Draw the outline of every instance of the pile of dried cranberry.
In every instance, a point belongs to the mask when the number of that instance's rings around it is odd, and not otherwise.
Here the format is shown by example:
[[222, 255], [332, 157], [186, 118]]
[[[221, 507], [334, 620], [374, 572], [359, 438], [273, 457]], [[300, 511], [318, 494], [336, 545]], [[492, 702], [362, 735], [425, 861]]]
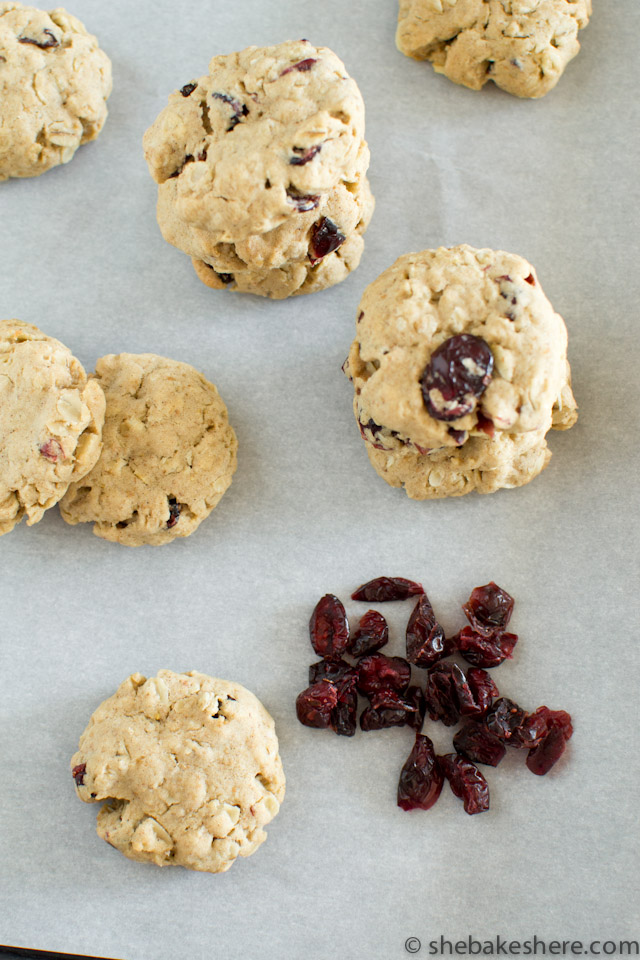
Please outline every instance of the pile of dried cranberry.
[[[416, 742], [401, 772], [398, 789], [398, 805], [405, 810], [430, 808], [440, 796], [445, 777], [469, 815], [489, 809], [489, 787], [475, 763], [497, 766], [509, 746], [527, 750], [526, 765], [536, 775], [545, 775], [561, 756], [573, 732], [569, 714], [542, 706], [530, 714], [500, 693], [488, 671], [510, 658], [519, 637], [506, 631], [514, 606], [513, 598], [493, 582], [474, 589], [463, 609], [470, 624], [448, 640], [420, 583], [400, 578], [381, 577], [364, 584], [351, 595], [353, 600], [377, 603], [419, 597], [406, 627], [407, 658], [390, 657], [378, 652], [389, 640], [386, 618], [373, 609], [365, 612], [356, 631], [351, 634], [343, 603], [329, 593], [317, 603], [309, 623], [311, 643], [320, 660], [309, 667], [309, 686], [295, 700], [299, 722], [314, 728], [330, 728], [340, 735], [353, 736], [356, 730], [359, 692], [370, 701], [359, 717], [362, 731], [408, 725], [416, 730]], [[453, 738], [454, 753], [436, 757], [433, 742], [420, 732], [427, 712], [431, 720], [450, 726], [466, 721]], [[411, 663], [428, 671], [425, 687], [411, 684]], [[456, 653], [473, 666], [466, 670], [447, 658]], [[358, 661], [355, 665], [344, 659], [345, 654]]]

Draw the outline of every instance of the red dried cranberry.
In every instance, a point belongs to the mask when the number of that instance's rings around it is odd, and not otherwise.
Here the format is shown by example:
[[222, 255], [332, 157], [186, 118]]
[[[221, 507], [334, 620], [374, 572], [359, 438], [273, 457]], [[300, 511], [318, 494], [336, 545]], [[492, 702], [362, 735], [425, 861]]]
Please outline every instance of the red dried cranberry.
[[397, 804], [404, 810], [422, 809], [426, 810], [433, 806], [439, 797], [443, 786], [444, 777], [437, 760], [433, 744], [429, 738], [418, 733], [414, 746], [401, 771], [398, 785]]
[[453, 744], [456, 750], [472, 761], [496, 767], [506, 754], [506, 749], [499, 739], [488, 730], [484, 724], [469, 722], [454, 735]]
[[221, 101], [227, 104], [231, 107], [233, 115], [227, 128], [227, 132], [232, 130], [242, 121], [242, 117], [248, 116], [249, 112], [248, 108], [237, 99], [228, 94], [217, 92], [213, 92], [212, 97]]
[[468, 687], [472, 695], [472, 700], [459, 698], [461, 715], [481, 717], [485, 714], [491, 705], [493, 698], [499, 696], [499, 690], [491, 677], [485, 670], [478, 668], [472, 668], [466, 672]]
[[39, 41], [35, 39], [24, 37], [18, 38], [18, 42], [22, 44], [29, 44], [34, 45], [43, 50], [58, 47], [59, 45], [59, 41], [50, 29], [44, 28], [43, 33], [49, 38], [45, 41]]
[[464, 627], [453, 640], [463, 658], [473, 665], [484, 668], [491, 668], [499, 665], [506, 659], [511, 659], [513, 650], [518, 640], [518, 635], [507, 633], [497, 634], [489, 637], [485, 637], [477, 633], [470, 627]]
[[536, 775], [545, 775], [555, 764], [564, 752], [567, 741], [571, 738], [573, 731], [570, 715], [564, 711], [551, 711], [544, 707], [540, 707], [536, 713], [545, 709], [548, 731], [538, 745], [529, 751], [526, 760], [527, 767]]
[[383, 690], [393, 690], [397, 692], [403, 692], [409, 686], [411, 675], [411, 667], [403, 658], [395, 657], [390, 658], [382, 654], [375, 654], [359, 660], [358, 669], [358, 678], [357, 682], [358, 690], [366, 696], [370, 696]]
[[478, 587], [473, 590], [467, 603], [462, 608], [475, 632], [483, 636], [491, 636], [499, 632], [504, 632], [511, 618], [514, 605], [514, 599], [493, 581], [484, 586]]
[[526, 712], [513, 701], [504, 697], [497, 700], [488, 711], [485, 718], [485, 722], [489, 730], [504, 743], [511, 744], [512, 737], [516, 734], [513, 746], [518, 745], [518, 740], [516, 732], [521, 726], [526, 717]]
[[479, 410], [477, 413], [477, 429], [483, 432], [492, 439], [495, 437], [495, 426], [493, 421], [487, 417]]
[[297, 155], [289, 159], [289, 165], [302, 166], [310, 162], [322, 149], [322, 144], [317, 144], [307, 148], [303, 148], [293, 147], [293, 152]]
[[304, 725], [315, 728], [327, 728], [331, 726], [331, 715], [338, 702], [338, 695], [337, 686], [325, 680], [323, 680], [310, 686], [298, 695], [296, 702], [296, 712], [299, 721]]
[[357, 676], [357, 670], [343, 659], [336, 660], [322, 660], [309, 666], [309, 680], [310, 684], [314, 684], [322, 680], [327, 680], [333, 683], [337, 683], [343, 680], [350, 680], [352, 675], [354, 684]]
[[463, 800], [464, 809], [467, 814], [472, 815], [483, 812], [489, 809], [489, 787], [484, 777], [471, 761], [457, 754], [449, 754], [437, 758], [444, 775], [449, 782], [454, 795]]
[[535, 280], [534, 275], [530, 273], [527, 277], [524, 278], [525, 282], [533, 286], [535, 286]]
[[312, 58], [307, 58], [296, 63], [290, 66], [280, 73], [280, 77], [288, 74], [293, 71], [306, 72], [310, 70], [317, 60]]
[[371, 731], [396, 726], [408, 725], [420, 731], [424, 717], [424, 699], [421, 688], [414, 686], [408, 689], [404, 695], [393, 690], [385, 689], [371, 696], [371, 705], [364, 710], [360, 718], [360, 725], [363, 731]]
[[428, 667], [452, 653], [454, 648], [453, 644], [445, 639], [444, 630], [436, 619], [430, 602], [426, 594], [422, 594], [410, 616], [406, 630], [406, 638], [407, 658], [410, 662], [422, 667]]
[[319, 205], [320, 197], [316, 195], [304, 195], [299, 193], [292, 189], [286, 191], [288, 200], [295, 205], [299, 212], [307, 212], [315, 208]]
[[493, 356], [487, 343], [479, 337], [462, 333], [448, 339], [433, 352], [421, 378], [421, 386], [424, 402], [431, 416], [442, 421], [455, 420], [473, 411], [479, 398], [485, 391], [491, 379], [493, 368]]
[[354, 600], [372, 602], [382, 602], [404, 600], [412, 596], [424, 594], [424, 590], [421, 584], [407, 579], [396, 577], [379, 577], [367, 582], [359, 587], [350, 597]]
[[517, 747], [531, 749], [537, 746], [546, 735], [549, 728], [549, 712], [545, 706], [538, 708], [533, 714], [526, 714], [520, 725], [514, 730], [511, 738], [510, 745]]
[[439, 662], [429, 669], [425, 693], [426, 706], [430, 717], [435, 721], [440, 720], [444, 725], [449, 726], [455, 725], [459, 718], [459, 707], [457, 689], [466, 683], [466, 679], [462, 670], [457, 664], [449, 662]]
[[64, 459], [64, 453], [63, 448], [59, 441], [53, 438], [40, 445], [39, 451], [42, 456], [50, 462], [55, 463], [60, 459]]
[[82, 764], [74, 766], [72, 769], [72, 775], [77, 786], [82, 786], [84, 783], [84, 777], [86, 770], [86, 763], [82, 763]]
[[166, 525], [166, 529], [170, 529], [177, 525], [181, 511], [181, 506], [175, 498], [168, 498], [169, 508], [169, 518]]
[[331, 712], [330, 721], [331, 727], [336, 734], [344, 736], [352, 736], [356, 733], [357, 719], [357, 709], [358, 699], [356, 689], [345, 684], [337, 684], [338, 696], [338, 702]]
[[333, 595], [327, 594], [318, 602], [311, 616], [309, 626], [311, 642], [314, 650], [319, 656], [326, 658], [339, 658], [345, 653], [349, 639], [349, 628], [345, 610], [343, 605], [339, 599]]
[[361, 619], [358, 628], [352, 637], [349, 646], [349, 653], [354, 657], [358, 658], [372, 654], [382, 648], [388, 641], [388, 627], [387, 622], [383, 615], [374, 610], [368, 610]]
[[184, 85], [180, 90], [180, 92], [185, 98], [190, 96], [192, 92], [196, 89], [198, 83], [191, 83]]
[[311, 227], [311, 236], [308, 257], [313, 267], [326, 256], [339, 248], [346, 238], [335, 223], [328, 218], [323, 217]]

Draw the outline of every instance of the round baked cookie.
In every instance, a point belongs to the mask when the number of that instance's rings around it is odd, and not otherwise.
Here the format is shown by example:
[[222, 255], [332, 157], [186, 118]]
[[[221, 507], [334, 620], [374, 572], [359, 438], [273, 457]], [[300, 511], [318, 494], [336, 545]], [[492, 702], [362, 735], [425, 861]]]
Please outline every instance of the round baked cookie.
[[568, 62], [579, 52], [578, 31], [587, 25], [591, 14], [591, 0], [400, 0], [396, 43], [401, 52], [416, 60], [430, 60], [435, 70], [457, 83], [478, 91], [490, 80], [504, 90], [519, 97], [538, 98], [550, 91], [558, 81]]
[[59, 508], [67, 523], [93, 522], [96, 536], [130, 546], [160, 545], [191, 534], [212, 511], [230, 485], [236, 466], [237, 437], [228, 422], [227, 410], [214, 385], [190, 365], [151, 354], [123, 354], [103, 356], [96, 365], [95, 382], [105, 391], [106, 407], [102, 454], [92, 471], [79, 483], [71, 485]]
[[80, 145], [96, 138], [103, 126], [107, 115], [106, 101], [111, 91], [111, 62], [79, 20], [60, 7], [48, 12], [16, 2], [0, 2], [0, 181], [12, 177], [34, 177], [59, 164], [68, 162]]
[[81, 364], [61, 342], [42, 333], [37, 327], [15, 320], [1, 320], [0, 325], [0, 535], [9, 532], [25, 515], [29, 526], [39, 521], [46, 510], [60, 500], [72, 481], [85, 477], [99, 457], [106, 400], [99, 384], [87, 377]]
[[97, 816], [97, 834], [131, 859], [216, 873], [228, 870], [238, 856], [251, 856], [266, 838], [265, 826], [277, 815], [285, 793], [285, 782], [273, 720], [258, 699], [243, 686], [194, 672], [182, 673], [160, 670], [157, 677], [147, 679], [140, 674], [131, 675], [93, 714], [70, 763], [78, 796], [85, 802], [107, 801]]
[[371, 461], [377, 472], [393, 486], [403, 486], [410, 498], [421, 499], [459, 495], [475, 490], [484, 493], [525, 484], [545, 468], [551, 456], [544, 437], [550, 428], [569, 429], [578, 417], [570, 383], [566, 327], [543, 293], [533, 266], [517, 255], [464, 245], [404, 255], [365, 289], [358, 311], [356, 334], [344, 370], [355, 386], [354, 411]]
[[157, 220], [166, 240], [191, 256], [197, 274], [207, 285], [278, 298], [319, 290], [338, 282], [358, 265], [363, 247], [363, 235], [375, 206], [366, 177], [370, 156], [364, 136], [364, 104], [358, 88], [335, 53], [303, 40], [266, 48], [250, 47], [238, 53], [212, 58], [208, 74], [176, 91], [144, 137], [144, 152], [151, 174], [159, 185]]

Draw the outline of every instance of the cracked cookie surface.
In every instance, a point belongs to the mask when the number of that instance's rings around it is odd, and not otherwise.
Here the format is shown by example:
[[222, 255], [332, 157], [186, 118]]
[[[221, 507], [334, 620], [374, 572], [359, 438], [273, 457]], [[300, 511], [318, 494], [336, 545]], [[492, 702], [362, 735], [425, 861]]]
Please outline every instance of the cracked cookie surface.
[[1, 320], [0, 325], [0, 535], [9, 532], [26, 515], [28, 526], [38, 522], [46, 511], [62, 498], [72, 482], [85, 476], [97, 461], [101, 447], [101, 435], [105, 409], [105, 398], [100, 385], [87, 377], [81, 364], [61, 342], [46, 335], [35, 326], [15, 320]]
[[111, 91], [111, 62], [79, 20], [60, 7], [48, 12], [16, 2], [0, 2], [0, 181], [13, 177], [33, 177], [71, 159], [79, 146], [96, 138], [103, 126], [107, 115], [106, 101]]
[[[265, 48], [250, 47], [238, 53], [212, 58], [208, 74], [171, 95], [168, 104], [144, 136], [145, 156], [151, 173], [158, 184], [158, 221], [165, 239], [191, 256], [198, 276], [211, 287], [232, 289], [278, 298], [320, 289], [342, 280], [359, 263], [365, 231], [374, 206], [366, 175], [370, 155], [364, 137], [364, 105], [359, 90], [334, 52], [302, 40]], [[317, 242], [321, 230], [325, 243]]]
[[93, 470], [79, 483], [72, 484], [59, 507], [67, 523], [94, 522], [94, 534], [128, 546], [159, 545], [190, 535], [213, 510], [229, 486], [236, 468], [237, 439], [228, 421], [227, 410], [214, 385], [190, 365], [151, 354], [119, 354], [100, 358], [93, 376], [107, 396], [102, 453]]
[[[401, 257], [366, 289], [358, 310], [356, 333], [344, 371], [354, 384], [354, 412], [371, 461], [378, 473], [393, 486], [403, 486], [410, 498], [435, 498], [523, 485], [539, 473], [551, 458], [544, 438], [549, 428], [568, 429], [577, 420], [577, 410], [571, 389], [566, 327], [543, 293], [532, 265], [515, 254], [463, 246], [430, 250]], [[471, 389], [479, 373], [470, 356], [462, 359], [463, 389], [455, 396], [457, 406], [438, 391], [434, 360], [448, 347], [478, 341], [490, 352], [490, 369], [475, 395]], [[460, 369], [450, 355], [444, 377], [452, 378]], [[447, 392], [447, 380], [439, 384]]]
[[286, 787], [273, 720], [258, 699], [243, 686], [195, 672], [179, 673], [161, 669], [155, 678], [132, 674], [93, 714], [70, 763], [78, 796], [86, 802], [107, 801], [98, 814], [97, 834], [131, 859], [216, 873], [228, 870], [238, 856], [250, 856], [266, 838], [264, 827], [277, 815]]
[[459, 84], [479, 91], [489, 80], [504, 90], [519, 97], [536, 98], [543, 96], [555, 86], [568, 63], [579, 52], [578, 31], [587, 25], [591, 12], [591, 0], [400, 0], [396, 43], [401, 52], [414, 59], [431, 61], [435, 70]]

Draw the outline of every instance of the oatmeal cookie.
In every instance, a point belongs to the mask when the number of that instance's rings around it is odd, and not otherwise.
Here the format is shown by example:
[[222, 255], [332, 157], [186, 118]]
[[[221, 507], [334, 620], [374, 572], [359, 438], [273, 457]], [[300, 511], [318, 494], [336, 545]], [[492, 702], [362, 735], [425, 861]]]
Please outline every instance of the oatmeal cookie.
[[13, 177], [33, 177], [71, 159], [79, 146], [96, 138], [103, 127], [107, 114], [106, 101], [111, 91], [111, 62], [99, 47], [96, 38], [88, 33], [81, 22], [60, 7], [48, 12], [16, 2], [0, 2], [0, 181]]
[[258, 699], [241, 685], [192, 672], [182, 674], [162, 669], [155, 678], [132, 674], [93, 714], [70, 763], [78, 795], [84, 802], [106, 802], [98, 814], [97, 834], [131, 859], [216, 873], [228, 870], [238, 856], [251, 856], [266, 838], [265, 826], [277, 815], [285, 793], [285, 782], [273, 720]]
[[67, 523], [93, 522], [96, 535], [128, 546], [159, 545], [190, 535], [212, 511], [230, 485], [236, 466], [237, 437], [228, 422], [226, 408], [215, 387], [190, 365], [151, 354], [108, 355], [98, 361], [94, 381], [102, 387], [107, 398], [102, 453], [93, 470], [80, 482], [71, 485], [59, 508]]
[[1, 320], [0, 325], [0, 535], [9, 532], [26, 515], [28, 526], [38, 522], [46, 511], [62, 498], [71, 483], [84, 477], [97, 461], [101, 448], [101, 435], [105, 409], [105, 398], [100, 385], [87, 377], [81, 364], [61, 342], [42, 333], [37, 327], [15, 320]]

